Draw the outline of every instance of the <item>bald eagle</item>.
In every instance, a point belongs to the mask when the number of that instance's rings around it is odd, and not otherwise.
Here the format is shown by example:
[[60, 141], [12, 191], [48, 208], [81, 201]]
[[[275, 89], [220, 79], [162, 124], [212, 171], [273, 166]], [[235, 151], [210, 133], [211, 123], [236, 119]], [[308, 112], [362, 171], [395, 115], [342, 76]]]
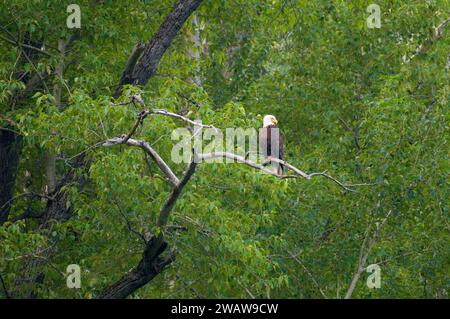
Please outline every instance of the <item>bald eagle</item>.
[[284, 151], [283, 138], [277, 125], [278, 123], [277, 119], [272, 115], [266, 115], [263, 119], [263, 128], [260, 129], [259, 136], [259, 149], [260, 153], [264, 156], [265, 160], [264, 165], [270, 164], [273, 172], [279, 175], [283, 174], [284, 167], [282, 164], [270, 161], [270, 158], [277, 158], [283, 160], [284, 158]]

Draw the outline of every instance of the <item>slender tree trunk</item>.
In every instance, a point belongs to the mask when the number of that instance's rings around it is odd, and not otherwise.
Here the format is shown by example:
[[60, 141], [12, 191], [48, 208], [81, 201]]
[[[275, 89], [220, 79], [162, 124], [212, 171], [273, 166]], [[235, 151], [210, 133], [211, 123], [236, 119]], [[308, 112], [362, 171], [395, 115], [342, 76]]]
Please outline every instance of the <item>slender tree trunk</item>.
[[[64, 60], [66, 45], [65, 40], [61, 39], [58, 42], [58, 49], [60, 53], [60, 59], [61, 59], [55, 69], [56, 82], [53, 89], [53, 95], [55, 99], [55, 105], [59, 111], [61, 108], [61, 102], [62, 86], [64, 66]], [[47, 187], [47, 192], [50, 194], [54, 192], [56, 187], [57, 180], [56, 161], [56, 155], [51, 153], [46, 155], [46, 165]]]
[[198, 86], [201, 87], [202, 85], [202, 81], [200, 73], [200, 61], [201, 55], [203, 51], [203, 46], [200, 33], [200, 27], [198, 17], [198, 15], [194, 13], [193, 16], [193, 23], [195, 27], [193, 34], [189, 34], [189, 42], [192, 44], [187, 48], [188, 56], [194, 59], [196, 63], [194, 71], [194, 77], [192, 81]]

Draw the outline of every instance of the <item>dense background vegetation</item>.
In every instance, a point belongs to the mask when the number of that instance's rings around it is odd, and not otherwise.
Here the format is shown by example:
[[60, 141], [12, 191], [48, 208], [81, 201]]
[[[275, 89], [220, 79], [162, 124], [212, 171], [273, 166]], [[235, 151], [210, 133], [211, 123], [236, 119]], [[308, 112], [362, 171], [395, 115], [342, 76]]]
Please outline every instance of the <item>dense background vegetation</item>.
[[[355, 298], [448, 298], [449, 283], [448, 173], [449, 23], [448, 0], [417, 1], [376, 0], [381, 9], [381, 28], [369, 29], [366, 24], [368, 1], [245, 0], [227, 1], [203, 1], [183, 25], [160, 62], [156, 72], [142, 88], [126, 85], [119, 100], [112, 99], [130, 54], [137, 42], [148, 43], [172, 8], [175, 1], [77, 1], [81, 9], [81, 30], [66, 28], [66, 6], [74, 1], [2, 1], [0, 5], [0, 126], [2, 181], [0, 209], [0, 297], [22, 297], [95, 298], [137, 264], [142, 257], [143, 241], [130, 228], [139, 233], [158, 232], [154, 223], [171, 188], [156, 165], [139, 149], [123, 146], [89, 148], [97, 142], [129, 132], [136, 118], [132, 105], [119, 105], [139, 89], [148, 105], [199, 118], [218, 127], [261, 127], [263, 114], [275, 114], [286, 138], [286, 160], [307, 172], [324, 171], [348, 183], [375, 183], [349, 193], [325, 178], [280, 180], [241, 164], [200, 164], [173, 209], [164, 237], [170, 248], [177, 251], [177, 259], [151, 281], [130, 295], [135, 298], [184, 298], [199, 297], [344, 298], [356, 274], [362, 273], [351, 296]], [[180, 177], [186, 166], [170, 162], [172, 130], [187, 124], [169, 117], [154, 117], [135, 133], [138, 138], [149, 142]], [[381, 268], [381, 289], [370, 289], [366, 286], [367, 272], [358, 270], [359, 261], [362, 268], [377, 262]], [[66, 266], [78, 263], [82, 272], [82, 289], [66, 288]], [[54, 223], [45, 219], [49, 210], [61, 211]], [[45, 54], [22, 45], [45, 48]], [[63, 55], [58, 48], [60, 44], [66, 45]]]

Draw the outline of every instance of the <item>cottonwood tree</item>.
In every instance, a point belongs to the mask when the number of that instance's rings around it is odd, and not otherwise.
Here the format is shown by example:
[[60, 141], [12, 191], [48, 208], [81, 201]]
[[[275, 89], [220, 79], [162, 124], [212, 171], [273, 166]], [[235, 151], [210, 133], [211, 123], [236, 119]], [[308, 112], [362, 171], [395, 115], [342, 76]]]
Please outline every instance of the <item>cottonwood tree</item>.
[[[144, 85], [155, 72], [160, 60], [185, 21], [200, 4], [201, 0], [183, 0], [176, 3], [156, 32], [152, 39], [145, 44], [139, 42], [132, 52], [129, 58], [117, 87], [116, 96], [120, 95], [122, 85], [128, 83]], [[90, 165], [84, 161], [83, 155], [76, 157], [69, 172], [65, 174], [59, 185], [56, 185], [56, 176], [55, 155], [46, 155], [47, 190], [48, 196], [36, 195], [48, 199], [47, 208], [39, 214], [40, 222], [38, 229], [51, 231], [53, 221], [65, 221], [71, 216], [73, 209], [72, 205], [67, 205], [67, 199], [63, 190], [68, 184], [77, 183], [80, 190], [84, 184], [83, 180], [76, 180], [73, 169], [82, 166], [86, 168]], [[9, 210], [13, 200], [12, 189], [14, 185], [15, 175], [20, 155], [20, 136], [12, 129], [5, 128], [0, 130], [1, 138], [1, 154], [3, 162], [1, 174], [2, 180], [0, 184], [2, 185], [0, 205], [0, 224], [8, 221]], [[44, 256], [26, 258], [22, 277], [17, 278], [15, 284], [18, 288], [18, 296], [23, 293], [22, 286], [30, 285], [28, 297], [36, 297], [33, 287], [33, 283], [42, 283], [43, 275], [38, 269], [41, 264], [46, 263], [55, 250], [56, 242], [51, 242], [50, 247], [46, 251]], [[2, 26], [2, 30], [7, 34], [2, 39], [18, 47], [21, 53], [30, 64], [35, 66], [36, 62], [29, 58], [33, 52], [33, 58], [38, 59], [40, 54], [51, 55], [41, 49], [44, 45], [44, 41], [36, 42], [26, 39], [29, 43], [21, 43], [7, 28]], [[63, 39], [58, 41], [59, 61], [55, 67], [55, 76], [59, 83], [55, 84], [53, 95], [55, 106], [61, 109], [61, 97], [65, 52], [74, 40], [78, 39], [78, 34], [73, 34], [66, 43]], [[9, 100], [12, 110], [20, 100], [30, 98], [30, 93], [43, 86], [49, 91], [43, 75], [36, 69], [34, 77], [28, 80], [26, 76], [23, 82], [25, 86], [25, 93], [19, 92]], [[126, 296], [138, 287], [134, 287], [125, 294], [118, 293], [115, 297]], [[27, 212], [13, 221], [25, 218], [29, 218], [31, 213]], [[143, 266], [146, 272], [153, 271], [151, 264]], [[18, 74], [18, 80], [24, 78], [23, 74]], [[27, 193], [23, 196], [36, 196], [32, 193]], [[151, 280], [147, 279], [140, 286]]]
[[[101, 146], [124, 145], [141, 148], [157, 165], [166, 178], [172, 189], [160, 210], [156, 224], [157, 235], [149, 233], [138, 235], [143, 239], [145, 247], [141, 259], [136, 267], [131, 270], [113, 285], [107, 288], [100, 294], [100, 298], [124, 298], [151, 280], [175, 260], [175, 251], [170, 251], [167, 255], [163, 255], [168, 246], [164, 239], [164, 235], [169, 218], [169, 216], [184, 188], [195, 173], [198, 163], [207, 160], [218, 158], [227, 158], [264, 172], [280, 179], [291, 178], [302, 178], [308, 180], [315, 176], [323, 176], [335, 182], [346, 191], [354, 191], [353, 187], [357, 186], [370, 185], [365, 183], [346, 185], [324, 172], [314, 173], [306, 173], [285, 161], [275, 158], [271, 160], [282, 164], [294, 173], [290, 174], [279, 174], [271, 170], [263, 164], [254, 162], [242, 156], [229, 152], [196, 153], [194, 146], [190, 162], [180, 179], [175, 175], [170, 167], [152, 147], [148, 141], [132, 139], [138, 127], [143, 125], [147, 116], [160, 115], [172, 117], [193, 125], [193, 137], [203, 128], [216, 128], [212, 125], [206, 125], [195, 122], [181, 115], [164, 110], [147, 109], [146, 105], [141, 95], [131, 97], [132, 104], [139, 100], [142, 110], [138, 113], [136, 122], [127, 134], [104, 141]], [[131, 228], [129, 232], [134, 232]]]

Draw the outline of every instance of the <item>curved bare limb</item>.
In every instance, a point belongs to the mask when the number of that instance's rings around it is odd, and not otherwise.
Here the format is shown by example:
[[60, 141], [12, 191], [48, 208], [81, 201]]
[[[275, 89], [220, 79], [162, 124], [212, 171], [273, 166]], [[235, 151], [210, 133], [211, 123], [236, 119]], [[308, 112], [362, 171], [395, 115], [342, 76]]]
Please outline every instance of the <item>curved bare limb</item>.
[[139, 147], [149, 154], [151, 158], [155, 161], [161, 170], [166, 176], [171, 183], [175, 186], [178, 186], [180, 183], [179, 179], [176, 176], [171, 169], [165, 162], [157, 152], [152, 148], [148, 142], [129, 138], [127, 140], [127, 135], [122, 137], [118, 137], [106, 140], [102, 145], [105, 146], [110, 146], [120, 144], [125, 144], [131, 146]]
[[367, 184], [363, 183], [355, 184], [346, 184], [329, 175], [324, 172], [316, 172], [308, 174], [299, 169], [286, 161], [275, 158], [271, 158], [270, 161], [282, 164], [292, 170], [296, 174], [289, 174], [291, 175], [283, 174], [278, 174], [268, 169], [262, 165], [246, 159], [245, 157], [235, 154], [227, 152], [210, 152], [212, 153], [197, 154], [198, 160], [206, 160], [216, 158], [228, 158], [247, 165], [256, 169], [258, 169], [281, 179], [294, 178], [298, 178], [300, 177], [308, 180], [315, 176], [322, 176], [327, 178], [331, 180], [347, 191], [356, 192], [356, 191], [350, 187], [359, 186], [364, 186], [375, 185], [373, 184]]
[[179, 114], [170, 112], [166, 110], [162, 109], [154, 109], [152, 110], [148, 110], [144, 113], [149, 114], [157, 114], [175, 118], [191, 124], [196, 126], [200, 128], [212, 128], [216, 130], [218, 129], [213, 125], [206, 125], [199, 122], [197, 122]]

